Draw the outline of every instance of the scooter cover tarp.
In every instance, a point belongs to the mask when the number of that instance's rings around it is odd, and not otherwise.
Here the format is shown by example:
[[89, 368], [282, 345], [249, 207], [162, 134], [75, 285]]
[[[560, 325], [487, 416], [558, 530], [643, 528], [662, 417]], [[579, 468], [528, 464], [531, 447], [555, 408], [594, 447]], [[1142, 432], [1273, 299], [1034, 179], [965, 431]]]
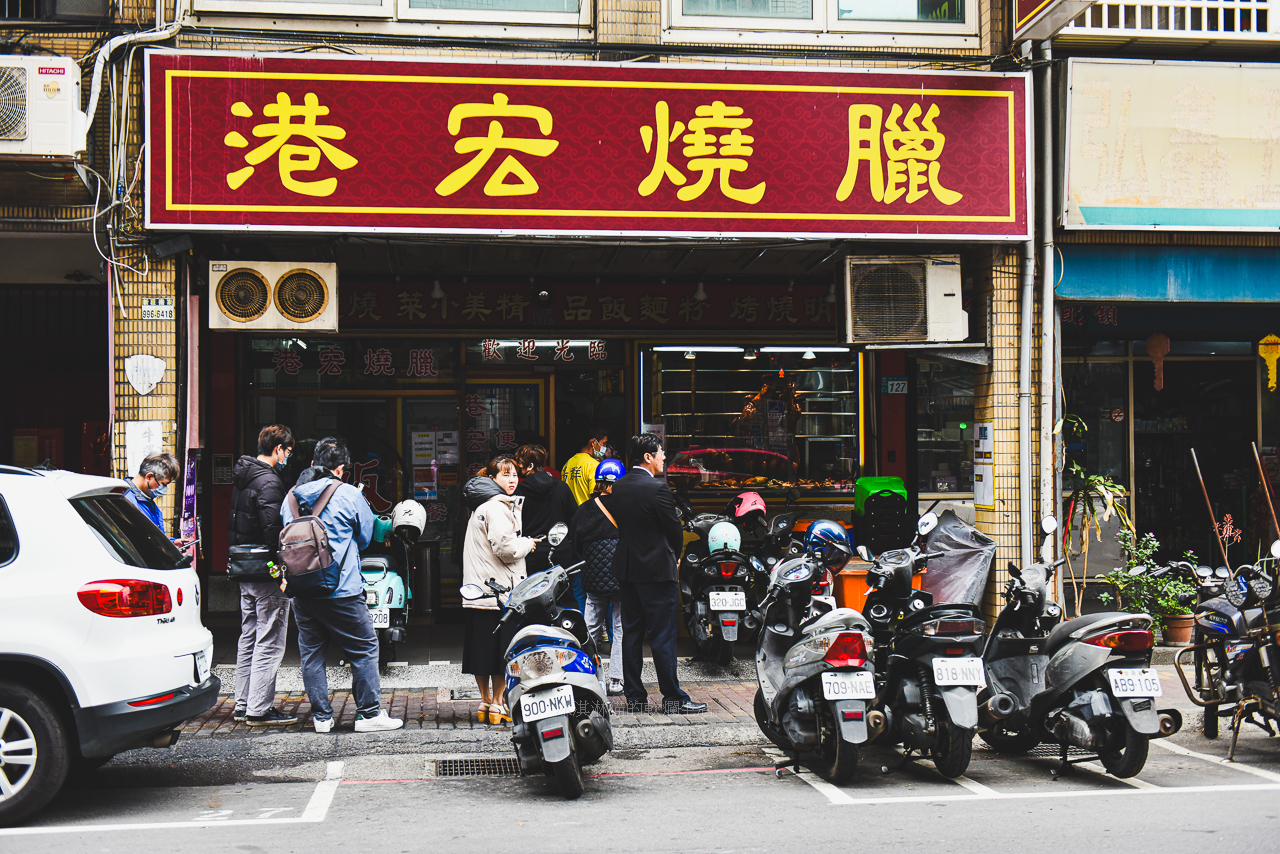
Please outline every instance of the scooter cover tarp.
[[939, 518], [939, 523], [927, 537], [925, 547], [927, 552], [940, 552], [942, 556], [928, 561], [927, 570], [922, 577], [922, 588], [933, 595], [935, 603], [964, 603], [980, 605], [996, 550], [996, 542], [958, 517], [952, 510], [945, 510]]

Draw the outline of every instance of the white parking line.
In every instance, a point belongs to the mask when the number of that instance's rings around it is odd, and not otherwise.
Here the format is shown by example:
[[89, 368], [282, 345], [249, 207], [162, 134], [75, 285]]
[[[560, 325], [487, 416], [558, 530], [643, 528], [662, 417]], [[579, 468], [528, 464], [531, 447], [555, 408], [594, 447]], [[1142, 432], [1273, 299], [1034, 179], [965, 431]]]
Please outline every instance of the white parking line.
[[1120, 778], [1112, 776], [1103, 765], [1097, 762], [1085, 762], [1081, 763], [1075, 763], [1074, 767], [1082, 768], [1111, 780], [1114, 780], [1138, 789], [1145, 789], [1152, 790], [1164, 788], [1135, 777], [1127, 778]]
[[1280, 782], [1280, 773], [1270, 771], [1236, 762], [1229, 763], [1223, 758], [1190, 750], [1175, 743], [1170, 742], [1165, 739], [1151, 740], [1152, 745], [1158, 746], [1168, 751], [1182, 755], [1203, 760], [1223, 767], [1230, 768], [1249, 774], [1276, 782]]
[[287, 824], [318, 823], [324, 821], [336, 791], [341, 782], [344, 765], [342, 761], [327, 762], [325, 779], [318, 783], [302, 816], [294, 818], [270, 818], [223, 820], [215, 819], [144, 823], [89, 825], [65, 825], [42, 827], [0, 829], [0, 837], [17, 836], [169, 829], [200, 828], [254, 825], [258, 826]]

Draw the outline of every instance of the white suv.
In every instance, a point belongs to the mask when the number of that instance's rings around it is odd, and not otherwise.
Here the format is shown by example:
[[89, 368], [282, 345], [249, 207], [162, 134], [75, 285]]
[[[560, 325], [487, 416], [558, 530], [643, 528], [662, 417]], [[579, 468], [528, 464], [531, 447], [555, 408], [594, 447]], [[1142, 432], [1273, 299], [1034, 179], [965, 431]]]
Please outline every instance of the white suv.
[[143, 746], [164, 747], [176, 741], [176, 726], [213, 706], [221, 683], [210, 672], [212, 636], [199, 620], [200, 587], [189, 557], [179, 552], [162, 532], [123, 496], [128, 487], [123, 481], [72, 473], [0, 466], [0, 827], [20, 821], [49, 803], [74, 767], [95, 767], [120, 751]]

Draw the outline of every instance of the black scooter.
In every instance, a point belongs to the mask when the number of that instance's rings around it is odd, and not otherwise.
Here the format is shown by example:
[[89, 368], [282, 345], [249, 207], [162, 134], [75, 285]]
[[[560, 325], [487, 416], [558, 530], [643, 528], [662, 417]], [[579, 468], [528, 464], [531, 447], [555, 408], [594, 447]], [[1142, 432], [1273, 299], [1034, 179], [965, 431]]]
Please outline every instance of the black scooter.
[[872, 590], [867, 598], [864, 613], [871, 626], [875, 642], [878, 691], [869, 723], [873, 739], [903, 745], [909, 760], [912, 751], [928, 752], [940, 774], [953, 778], [963, 775], [971, 759], [973, 735], [978, 724], [977, 691], [986, 683], [980, 653], [984, 625], [979, 608], [969, 604], [934, 604], [931, 594], [913, 589], [912, 577], [928, 560], [941, 554], [923, 552], [923, 539], [937, 524], [937, 515], [928, 512], [919, 519], [917, 540], [910, 548], [881, 552], [868, 572], [868, 583]]
[[[1119, 612], [1090, 614], [1062, 623], [1060, 606], [1048, 600], [1048, 584], [1063, 559], [1048, 565], [1036, 564], [1021, 569], [1010, 563], [1010, 579], [1004, 591], [1005, 604], [989, 636], [983, 654], [988, 684], [980, 699], [981, 738], [1001, 754], [1024, 754], [1044, 741], [1055, 743], [1062, 749], [1056, 775], [1081, 762], [1099, 760], [1110, 774], [1123, 778], [1136, 776], [1145, 764], [1151, 739], [1173, 735], [1182, 725], [1178, 711], [1154, 708], [1162, 691], [1158, 672], [1150, 668], [1153, 639], [1150, 615]], [[1049, 516], [1041, 524], [1047, 536], [1057, 530], [1057, 520]], [[1069, 760], [1070, 747], [1082, 748], [1094, 755]]]

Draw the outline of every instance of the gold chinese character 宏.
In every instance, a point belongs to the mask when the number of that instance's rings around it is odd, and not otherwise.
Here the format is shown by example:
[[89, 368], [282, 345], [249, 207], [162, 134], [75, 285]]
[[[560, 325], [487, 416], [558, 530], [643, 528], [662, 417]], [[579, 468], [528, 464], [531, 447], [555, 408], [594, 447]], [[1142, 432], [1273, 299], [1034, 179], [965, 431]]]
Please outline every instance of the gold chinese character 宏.
[[[267, 137], [267, 141], [246, 154], [244, 159], [250, 165], [226, 175], [226, 181], [231, 190], [239, 189], [255, 171], [255, 167], [278, 153], [278, 168], [282, 184], [292, 192], [317, 197], [329, 196], [336, 190], [338, 182], [336, 176], [314, 181], [301, 181], [294, 177], [295, 172], [313, 172], [319, 168], [322, 154], [339, 170], [348, 170], [358, 163], [356, 159], [325, 140], [343, 140], [347, 132], [339, 126], [316, 124], [316, 118], [330, 114], [329, 108], [321, 106], [315, 93], [306, 93], [302, 105], [294, 105], [288, 94], [281, 92], [276, 95], [276, 103], [263, 106], [263, 116], [276, 118], [277, 122], [259, 124], [250, 131], [254, 137]], [[238, 131], [230, 131], [224, 138], [224, 143], [229, 147], [246, 148], [250, 143]], [[231, 106], [231, 114], [244, 118], [253, 117], [253, 110], [241, 100]], [[295, 136], [311, 141], [315, 145], [301, 145], [288, 142]], [[293, 123], [293, 118], [302, 118], [301, 123]]]
[[881, 106], [858, 103], [849, 107], [849, 153], [846, 171], [836, 193], [837, 200], [844, 201], [849, 198], [857, 182], [861, 164], [866, 162], [869, 188], [874, 201], [890, 204], [905, 195], [908, 204], [913, 204], [931, 193], [947, 206], [956, 204], [964, 196], [940, 184], [940, 159], [946, 141], [944, 134], [937, 130], [934, 120], [942, 113], [936, 104], [931, 105], [921, 121], [922, 107], [917, 103], [911, 105], [904, 118], [901, 106], [894, 104], [886, 121]]
[[[499, 149], [541, 157], [549, 156], [560, 146], [557, 140], [507, 137], [500, 118], [519, 118], [535, 120], [542, 135], [550, 135], [554, 121], [548, 109], [527, 105], [510, 105], [508, 95], [496, 93], [492, 103], [461, 103], [451, 109], [447, 124], [449, 133], [454, 136], [460, 134], [463, 120], [474, 118], [493, 117], [486, 136], [462, 137], [455, 143], [454, 150], [460, 154], [475, 152], [475, 157], [465, 165], [457, 169], [438, 184], [435, 189], [439, 195], [448, 196], [461, 189], [474, 178]], [[527, 168], [512, 154], [508, 154], [484, 185], [484, 193], [488, 196], [532, 195], [538, 191], [539, 185]], [[510, 175], [518, 179], [518, 183], [505, 183]]]

